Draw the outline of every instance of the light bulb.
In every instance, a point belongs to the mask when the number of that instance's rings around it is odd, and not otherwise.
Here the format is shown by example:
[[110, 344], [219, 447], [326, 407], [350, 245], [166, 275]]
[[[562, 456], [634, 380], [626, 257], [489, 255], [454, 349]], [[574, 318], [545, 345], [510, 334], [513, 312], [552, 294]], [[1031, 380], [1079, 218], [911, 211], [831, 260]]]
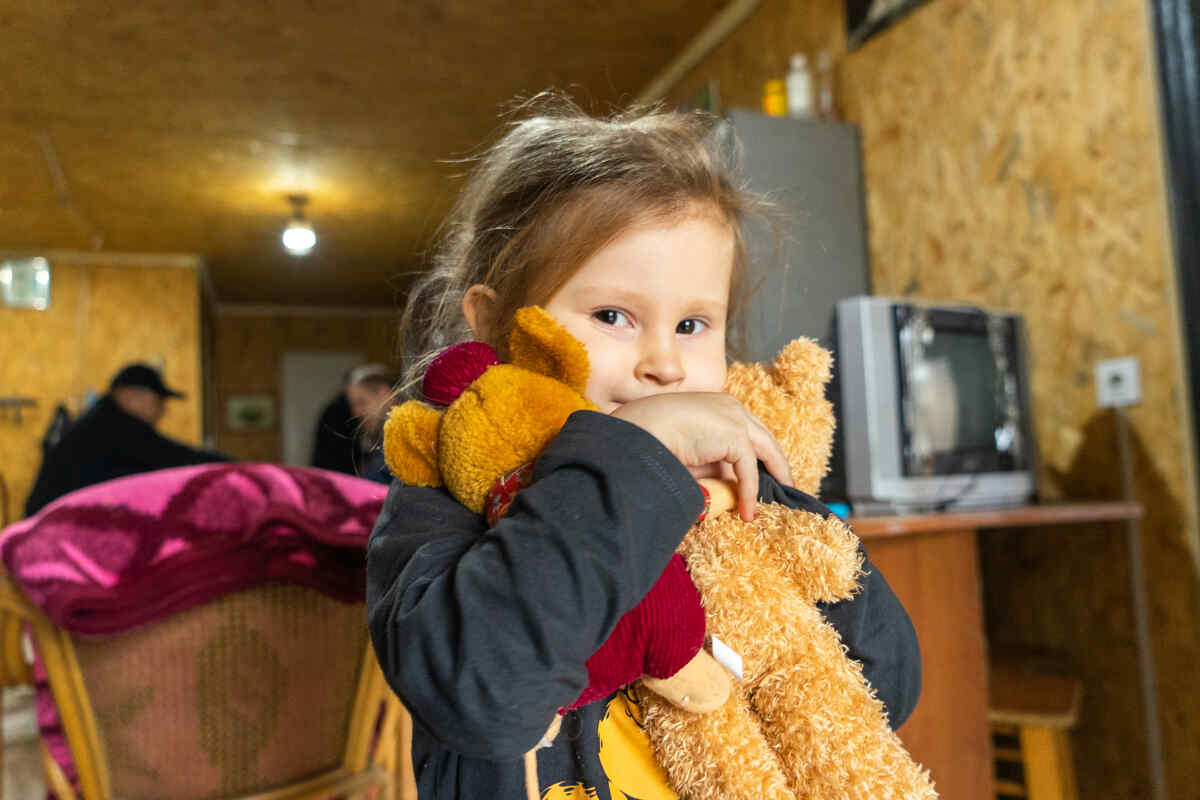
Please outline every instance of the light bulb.
[[293, 255], [300, 256], [308, 254], [316, 244], [317, 238], [311, 226], [305, 219], [293, 218], [282, 234], [282, 243], [286, 250]]

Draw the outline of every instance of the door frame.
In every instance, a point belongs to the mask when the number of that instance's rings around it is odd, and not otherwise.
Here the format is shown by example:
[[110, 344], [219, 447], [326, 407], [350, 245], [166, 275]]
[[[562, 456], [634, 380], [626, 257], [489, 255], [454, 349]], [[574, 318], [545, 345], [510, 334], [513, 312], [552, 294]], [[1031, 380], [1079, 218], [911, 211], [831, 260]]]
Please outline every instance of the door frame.
[[[1200, 450], [1200, 396], [1200, 37], [1200, 0], [1150, 0], [1150, 13], [1156, 60], [1163, 138], [1165, 176], [1175, 263], [1185, 361], [1188, 367], [1192, 447]], [[1200, 499], [1200, 474], [1194, 489]], [[1200, 452], [1194, 452], [1194, 463], [1200, 463]]]

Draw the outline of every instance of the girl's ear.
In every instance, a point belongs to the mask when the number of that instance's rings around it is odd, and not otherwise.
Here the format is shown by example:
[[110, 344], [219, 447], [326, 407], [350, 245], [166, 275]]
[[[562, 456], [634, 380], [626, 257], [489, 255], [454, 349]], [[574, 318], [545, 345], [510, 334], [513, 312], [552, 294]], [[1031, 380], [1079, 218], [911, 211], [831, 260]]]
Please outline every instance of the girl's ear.
[[512, 364], [555, 379], [567, 385], [581, 395], [585, 392], [589, 371], [586, 348], [547, 312], [539, 306], [526, 306], [515, 313], [513, 329], [509, 339], [509, 357]]
[[494, 327], [494, 314], [497, 302], [497, 295], [494, 289], [483, 284], [474, 284], [465, 293], [462, 302], [462, 310], [468, 324], [476, 340], [487, 342]]
[[404, 483], [415, 486], [440, 487], [442, 483], [437, 456], [437, 444], [443, 412], [420, 402], [411, 400], [391, 409], [384, 427], [384, 450], [385, 460], [393, 475]]

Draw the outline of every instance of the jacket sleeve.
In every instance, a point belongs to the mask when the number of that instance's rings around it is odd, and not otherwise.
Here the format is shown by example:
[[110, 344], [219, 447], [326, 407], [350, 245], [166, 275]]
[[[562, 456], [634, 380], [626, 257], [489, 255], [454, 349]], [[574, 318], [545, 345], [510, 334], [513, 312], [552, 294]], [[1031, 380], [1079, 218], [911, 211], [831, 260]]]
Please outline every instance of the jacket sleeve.
[[233, 461], [232, 457], [218, 451], [195, 448], [165, 436], [155, 433], [146, 442], [144, 453], [147, 460], [147, 466], [149, 470], [216, 462], [224, 462]]
[[49, 503], [68, 492], [74, 487], [80, 485], [79, 464], [65, 449], [55, 448], [45, 455], [32, 489], [26, 501], [24, 512], [26, 518], [33, 516]]
[[[859, 591], [853, 598], [831, 604], [820, 604], [819, 608], [829, 623], [837, 630], [851, 657], [862, 664], [864, 676], [885, 706], [892, 729], [897, 729], [907, 720], [917, 703], [921, 688], [921, 659], [915, 630], [905, 610], [878, 569], [872, 564], [860, 544], [864, 572]], [[827, 516], [833, 514], [824, 504], [807, 494], [778, 484], [765, 470], [760, 468], [760, 501], [775, 502]]]
[[443, 491], [394, 483], [371, 537], [368, 553], [367, 622], [383, 672], [418, 724], [445, 747], [465, 756], [495, 760], [517, 759], [539, 741], [559, 708], [572, 702], [587, 684], [586, 660], [600, 647], [621, 616], [645, 596], [703, 506], [697, 482], [657, 440], [632, 424], [594, 412], [576, 412], [535, 464], [534, 482], [517, 495], [507, 514], [493, 529]]

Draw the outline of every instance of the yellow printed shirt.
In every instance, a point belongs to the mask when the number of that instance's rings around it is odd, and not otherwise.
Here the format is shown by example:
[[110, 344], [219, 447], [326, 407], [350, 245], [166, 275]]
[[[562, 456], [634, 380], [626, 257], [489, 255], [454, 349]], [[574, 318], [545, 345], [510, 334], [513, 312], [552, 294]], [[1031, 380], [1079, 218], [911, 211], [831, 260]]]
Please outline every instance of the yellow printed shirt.
[[677, 796], [668, 784], [666, 774], [654, 758], [649, 740], [642, 725], [642, 714], [637, 688], [630, 688], [618, 692], [606, 700], [567, 714], [554, 745], [538, 752], [538, 781], [542, 800], [676, 800]]
[[[551, 746], [537, 750], [538, 787], [541, 800], [678, 800], [661, 766], [656, 762], [642, 720], [638, 686], [624, 688], [605, 699], [565, 713], [559, 733]], [[419, 724], [415, 724], [412, 754], [420, 800], [493, 798], [526, 800], [524, 759], [495, 760], [464, 757], [441, 746]]]

